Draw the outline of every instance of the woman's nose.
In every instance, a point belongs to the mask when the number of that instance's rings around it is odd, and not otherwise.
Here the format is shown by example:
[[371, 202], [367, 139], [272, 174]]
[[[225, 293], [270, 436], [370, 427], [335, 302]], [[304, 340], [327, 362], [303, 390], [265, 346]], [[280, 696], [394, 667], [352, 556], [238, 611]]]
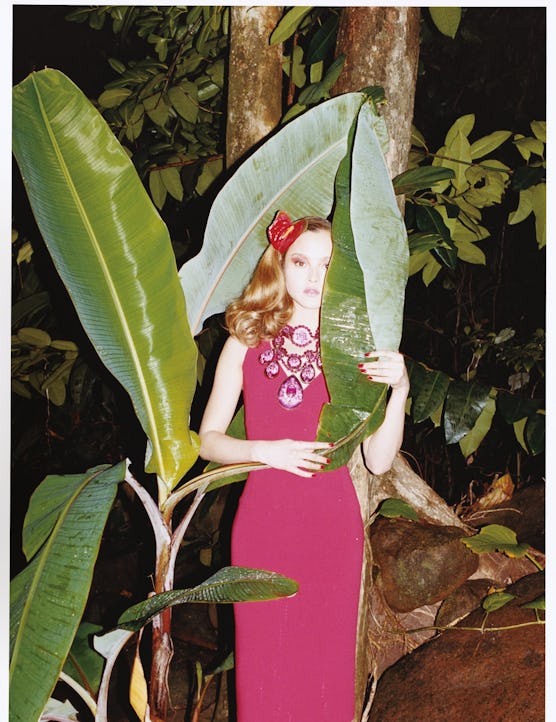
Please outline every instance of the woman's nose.
[[315, 267], [310, 267], [309, 272], [309, 281], [315, 283], [319, 282], [319, 269]]

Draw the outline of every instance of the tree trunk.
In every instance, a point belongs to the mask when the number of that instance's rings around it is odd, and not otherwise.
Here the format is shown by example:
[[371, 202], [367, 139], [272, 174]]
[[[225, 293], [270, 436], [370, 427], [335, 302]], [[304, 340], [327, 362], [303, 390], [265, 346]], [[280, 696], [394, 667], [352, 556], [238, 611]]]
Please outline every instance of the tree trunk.
[[[427, 483], [413, 471], [400, 453], [396, 458], [390, 471], [380, 476], [373, 476], [365, 467], [360, 449], [357, 449], [349, 463], [349, 469], [360, 503], [362, 515], [366, 531], [371, 522], [373, 513], [385, 498], [398, 498], [411, 505], [422, 520], [434, 524], [467, 528], [441, 497], [429, 487]], [[365, 549], [360, 592], [356, 658], [356, 720], [360, 720], [369, 680], [376, 684], [377, 680], [377, 661], [374, 657], [375, 651], [381, 647], [384, 634], [381, 621], [383, 616], [377, 596], [372, 594], [372, 566], [373, 560], [372, 549], [367, 531], [365, 538]]]
[[390, 147], [386, 159], [392, 178], [406, 169], [410, 146], [410, 136], [413, 113], [419, 49], [420, 7], [371, 7], [344, 7], [340, 20], [335, 54], [345, 53], [346, 57], [344, 68], [332, 91], [333, 95], [360, 90], [367, 86], [383, 86], [387, 101], [383, 112], [390, 136]]
[[226, 167], [231, 166], [271, 132], [278, 125], [282, 112], [282, 44], [269, 46], [269, 36], [281, 18], [282, 10], [281, 6], [231, 6], [231, 11], [226, 146]]
[[[420, 9], [413, 7], [371, 7], [360, 6], [343, 8], [340, 20], [335, 54], [345, 53], [346, 58], [344, 68], [332, 91], [333, 95], [360, 90], [368, 86], [383, 86], [387, 100], [383, 111], [390, 139], [386, 161], [392, 178], [406, 170], [409, 155], [419, 48], [419, 32]], [[435, 523], [464, 526], [443, 500], [398, 456], [390, 472], [379, 477], [372, 476], [363, 464], [361, 453], [358, 449], [350, 461], [350, 471], [359, 499], [364, 522], [367, 527], [372, 515], [382, 500], [389, 497], [401, 498], [413, 506], [421, 518]], [[373, 607], [375, 597], [371, 594], [372, 576], [372, 550], [367, 537], [362, 574], [356, 659], [356, 721], [361, 719], [369, 681], [376, 685], [376, 666], [373, 653], [380, 643], [381, 631], [376, 621], [381, 617]], [[403, 207], [403, 198], [398, 203]]]

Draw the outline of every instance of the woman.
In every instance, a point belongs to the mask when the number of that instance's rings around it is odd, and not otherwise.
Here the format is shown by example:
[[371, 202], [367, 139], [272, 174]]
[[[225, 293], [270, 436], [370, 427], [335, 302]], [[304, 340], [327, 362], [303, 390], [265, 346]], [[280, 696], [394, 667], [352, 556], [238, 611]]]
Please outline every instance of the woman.
[[[326, 468], [328, 443], [315, 441], [320, 409], [329, 399], [320, 359], [319, 318], [324, 281], [332, 249], [330, 222], [313, 216], [293, 222], [281, 211], [268, 229], [269, 244], [242, 296], [227, 308], [226, 321], [230, 335], [223, 348], [200, 431], [202, 457], [223, 464], [257, 461], [271, 468], [250, 473], [243, 492], [232, 530], [232, 564], [276, 571], [298, 581], [299, 591], [292, 598], [235, 605], [236, 633], [236, 679], [238, 722], [351, 722], [354, 717], [354, 683], [357, 616], [364, 534], [359, 506], [347, 467], [321, 474]], [[369, 379], [390, 385], [391, 391], [382, 426], [361, 444], [366, 464], [371, 472], [379, 474], [388, 470], [401, 445], [409, 382], [401, 353], [378, 350], [357, 366]], [[243, 392], [247, 438], [241, 441], [225, 434]]]

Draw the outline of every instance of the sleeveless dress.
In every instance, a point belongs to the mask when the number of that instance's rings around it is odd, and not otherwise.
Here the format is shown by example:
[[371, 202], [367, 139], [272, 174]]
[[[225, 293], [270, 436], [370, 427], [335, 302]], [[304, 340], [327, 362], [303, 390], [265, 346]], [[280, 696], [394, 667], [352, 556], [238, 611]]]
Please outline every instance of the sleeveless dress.
[[[320, 472], [310, 479], [274, 469], [252, 472], [247, 479], [232, 528], [232, 564], [279, 572], [298, 581], [299, 591], [293, 597], [261, 602], [247, 602], [234, 605], [236, 632], [236, 689], [238, 722], [352, 722], [354, 715], [355, 647], [364, 533], [358, 501], [347, 467], [330, 472]], [[258, 359], [260, 352], [270, 346], [264, 341], [257, 349], [248, 349], [243, 366], [243, 389], [247, 438], [315, 440], [320, 408], [329, 398], [323, 374], [319, 374], [304, 390], [302, 403], [292, 409], [283, 408], [277, 398], [278, 389], [287, 376], [283, 368], [275, 379], [268, 379]]]

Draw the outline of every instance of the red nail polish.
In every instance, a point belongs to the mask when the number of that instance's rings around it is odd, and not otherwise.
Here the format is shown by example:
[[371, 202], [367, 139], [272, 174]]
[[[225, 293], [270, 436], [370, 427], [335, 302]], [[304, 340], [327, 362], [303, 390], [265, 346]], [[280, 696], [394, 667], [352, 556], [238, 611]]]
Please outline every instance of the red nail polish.
[[328, 464], [332, 463], [331, 462], [331, 459], [327, 459], [326, 462]]
[[371, 380], [374, 378], [371, 376], [366, 377], [370, 380]]

